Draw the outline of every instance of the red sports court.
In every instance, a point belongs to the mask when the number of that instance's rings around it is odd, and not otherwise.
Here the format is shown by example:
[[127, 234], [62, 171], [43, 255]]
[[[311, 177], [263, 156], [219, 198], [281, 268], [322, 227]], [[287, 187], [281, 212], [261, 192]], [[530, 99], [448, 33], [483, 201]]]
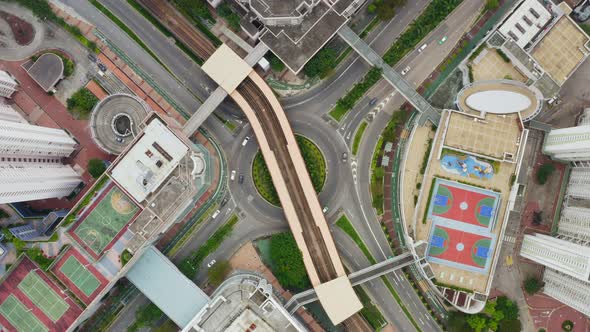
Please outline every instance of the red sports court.
[[428, 256], [433, 259], [457, 263], [474, 267], [484, 269], [491, 254], [491, 250], [492, 238], [442, 226], [436, 225], [431, 234], [429, 250]]
[[433, 193], [431, 208], [431, 214], [437, 216], [474, 225], [488, 228], [494, 216], [498, 201], [497, 197], [482, 193], [485, 192], [495, 193], [489, 191], [456, 183], [445, 181], [439, 179], [435, 185], [435, 189]]

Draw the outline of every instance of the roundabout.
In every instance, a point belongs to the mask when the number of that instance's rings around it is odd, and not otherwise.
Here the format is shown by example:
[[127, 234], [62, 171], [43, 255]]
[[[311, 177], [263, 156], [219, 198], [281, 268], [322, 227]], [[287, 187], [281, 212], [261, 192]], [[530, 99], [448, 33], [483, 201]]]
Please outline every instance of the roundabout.
[[[319, 147], [310, 139], [302, 135], [296, 134], [296, 139], [314, 187], [317, 193], [321, 192], [326, 181], [326, 163], [325, 158]], [[280, 206], [280, 202], [269, 172], [267, 168], [263, 157], [259, 150], [253, 158], [251, 170], [253, 182], [257, 192], [266, 201], [272, 205], [278, 207]]]

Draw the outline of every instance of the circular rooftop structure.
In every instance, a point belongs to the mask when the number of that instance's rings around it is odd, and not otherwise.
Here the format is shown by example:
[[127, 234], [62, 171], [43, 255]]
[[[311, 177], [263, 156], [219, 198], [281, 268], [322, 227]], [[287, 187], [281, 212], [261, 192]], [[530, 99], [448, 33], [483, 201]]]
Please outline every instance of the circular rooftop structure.
[[522, 121], [528, 121], [537, 115], [542, 107], [543, 95], [535, 88], [531, 88], [520, 82], [509, 80], [500, 80], [498, 81], [488, 81], [476, 82], [466, 86], [457, 94], [457, 104], [460, 111], [467, 113], [479, 113], [502, 114], [520, 113]]
[[97, 145], [107, 152], [116, 155], [120, 154], [133, 139], [134, 135], [139, 131], [138, 125], [143, 121], [151, 110], [143, 101], [136, 97], [126, 94], [115, 94], [107, 97], [99, 102], [95, 107], [92, 113], [91, 124], [92, 135]]

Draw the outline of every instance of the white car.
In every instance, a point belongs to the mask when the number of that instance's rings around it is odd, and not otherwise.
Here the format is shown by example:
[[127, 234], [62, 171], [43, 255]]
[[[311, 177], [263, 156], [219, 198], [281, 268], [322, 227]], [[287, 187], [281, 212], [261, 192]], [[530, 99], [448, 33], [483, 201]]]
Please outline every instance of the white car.
[[246, 136], [242, 143], [242, 146], [245, 146], [248, 142], [250, 139], [250, 137], [248, 136]]
[[214, 219], [219, 215], [221, 211], [219, 209], [215, 211], [212, 216], [212, 219]]
[[216, 262], [216, 260], [214, 259], [210, 261], [207, 265], [208, 268], [211, 268]]
[[235, 179], [236, 174], [236, 170], [232, 170], [231, 172], [230, 179], [232, 181], [236, 180]]
[[323, 213], [325, 214], [328, 210], [328, 208], [326, 205], [323, 209]]
[[421, 46], [420, 47], [418, 50], [419, 54], [420, 53], [426, 49], [427, 45], [426, 43]]
[[402, 70], [401, 73], [402, 76], [406, 75], [410, 70], [411, 69], [410, 66], [408, 66]]

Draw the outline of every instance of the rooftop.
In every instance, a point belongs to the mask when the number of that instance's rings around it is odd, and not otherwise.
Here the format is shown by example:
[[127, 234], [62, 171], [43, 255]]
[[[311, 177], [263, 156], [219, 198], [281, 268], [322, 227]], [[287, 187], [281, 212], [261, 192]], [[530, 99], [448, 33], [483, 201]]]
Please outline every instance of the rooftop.
[[116, 166], [111, 170], [111, 177], [121, 185], [129, 195], [133, 197], [137, 202], [142, 202], [148, 195], [156, 190], [160, 185], [177, 166], [182, 158], [187, 154], [189, 147], [184, 143], [158, 119], [153, 119], [146, 127], [140, 137], [118, 162]]
[[452, 148], [482, 156], [489, 157], [502, 161], [515, 161], [519, 149], [522, 130], [522, 126], [518, 113], [506, 114], [486, 114], [484, 118], [464, 114], [452, 111], [448, 119], [448, 125], [446, 129], [444, 143], [446, 147]]
[[215, 291], [209, 304], [196, 315], [183, 331], [196, 331], [219, 332], [230, 331], [234, 332], [253, 331], [278, 331], [293, 332], [306, 330], [298, 321], [287, 312], [279, 301], [274, 295], [272, 285], [262, 278], [251, 274], [241, 273], [230, 277]]
[[275, 17], [279, 18], [290, 17], [298, 17], [304, 14], [307, 10], [309, 6], [311, 6], [313, 1], [307, 0], [250, 0], [250, 4], [253, 9], [255, 9], [258, 14], [264, 17]]
[[537, 0], [526, 0], [520, 4], [516, 10], [506, 20], [498, 29], [504, 36], [512, 38], [521, 48], [525, 48], [542, 29], [550, 21], [552, 17], [551, 13]]
[[267, 25], [265, 30], [260, 37], [260, 40], [271, 49], [273, 53], [283, 61], [289, 68], [293, 72], [298, 73], [312, 56], [320, 50], [336, 33], [347, 21], [347, 17], [343, 16], [333, 8], [321, 1], [303, 17], [300, 24], [292, 25], [271, 26]]
[[588, 55], [589, 51], [585, 45], [589, 42], [589, 37], [567, 16], [562, 16], [559, 20], [544, 37], [534, 48], [530, 53], [533, 57], [558, 84], [563, 84], [578, 66]]
[[252, 70], [250, 66], [230, 48], [226, 44], [222, 44], [204, 64], [202, 67], [203, 71], [208, 75], [220, 86], [228, 93], [232, 93]]
[[39, 84], [44, 91], [48, 92], [52, 90], [57, 82], [63, 77], [64, 65], [62, 59], [57, 55], [53, 53], [43, 53], [27, 70], [27, 72], [35, 82]]

